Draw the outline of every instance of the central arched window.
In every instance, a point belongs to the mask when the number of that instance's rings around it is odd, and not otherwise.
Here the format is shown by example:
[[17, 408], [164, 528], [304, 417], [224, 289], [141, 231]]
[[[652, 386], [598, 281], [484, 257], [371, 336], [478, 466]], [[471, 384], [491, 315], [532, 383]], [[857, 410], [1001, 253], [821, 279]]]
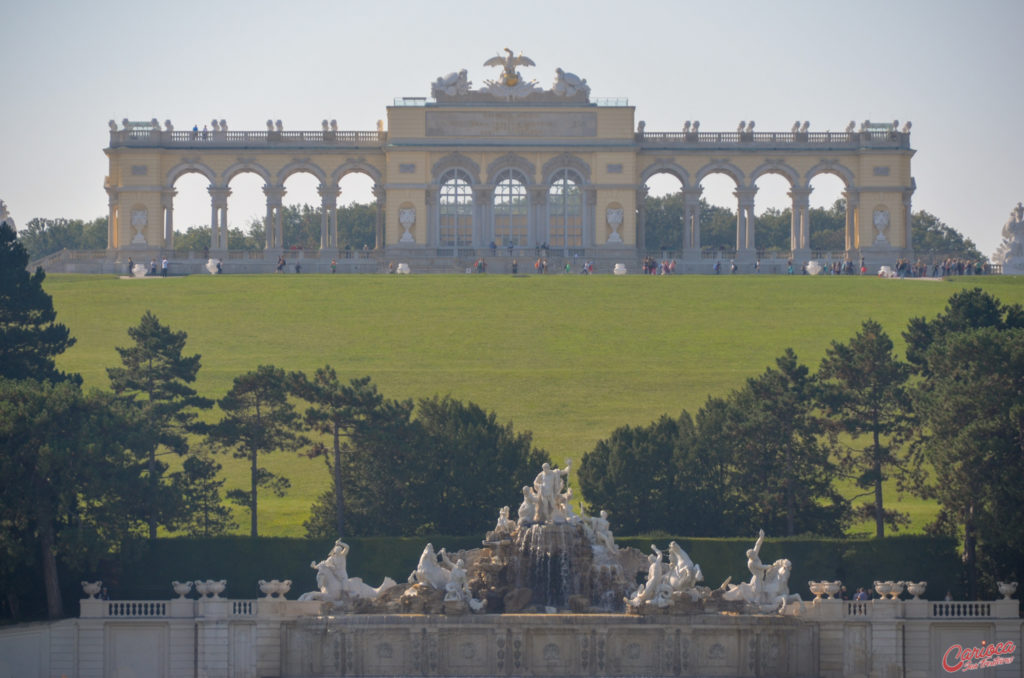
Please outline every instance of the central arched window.
[[528, 212], [528, 199], [525, 184], [520, 174], [514, 170], [509, 169], [501, 172], [498, 176], [494, 192], [494, 232], [495, 242], [499, 247], [520, 246], [527, 246]]
[[439, 195], [439, 245], [445, 247], [468, 247], [472, 246], [473, 220], [473, 194], [469, 176], [465, 171], [458, 169], [451, 169], [442, 177]]
[[575, 248], [582, 248], [583, 198], [580, 179], [574, 171], [567, 169], [561, 169], [554, 175], [548, 196], [549, 242], [552, 249]]

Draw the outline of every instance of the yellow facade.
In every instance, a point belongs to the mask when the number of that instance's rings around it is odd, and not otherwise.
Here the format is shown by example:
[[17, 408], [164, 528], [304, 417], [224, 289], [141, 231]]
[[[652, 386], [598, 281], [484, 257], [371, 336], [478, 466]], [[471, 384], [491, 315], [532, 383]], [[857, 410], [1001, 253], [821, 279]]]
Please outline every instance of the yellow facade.
[[293, 132], [269, 124], [266, 131], [177, 131], [153, 123], [112, 125], [107, 187], [111, 208], [110, 250], [172, 247], [174, 182], [186, 173], [200, 173], [209, 180], [211, 199], [211, 250], [225, 250], [229, 182], [241, 172], [255, 172], [265, 183], [268, 257], [281, 249], [280, 210], [284, 181], [297, 171], [312, 174], [320, 182], [323, 199], [322, 253], [338, 252], [335, 204], [340, 178], [353, 171], [367, 174], [374, 182], [379, 208], [377, 250], [408, 255], [459, 256], [491, 245], [531, 248], [547, 243], [554, 250], [588, 257], [644, 251], [642, 198], [647, 180], [660, 173], [672, 174], [682, 183], [687, 213], [680, 231], [682, 259], [701, 258], [699, 202], [701, 179], [720, 172], [736, 181], [737, 241], [734, 257], [753, 257], [758, 249], [754, 206], [757, 179], [768, 172], [786, 178], [793, 202], [792, 247], [794, 255], [809, 256], [809, 185], [814, 176], [825, 173], [841, 178], [848, 206], [846, 256], [883, 251], [887, 257], [910, 256], [909, 215], [913, 189], [909, 127], [867, 124], [839, 133], [812, 133], [805, 127], [787, 132], [706, 132], [687, 126], [680, 132], [647, 132], [626, 102], [592, 102], [582, 93], [560, 98], [554, 90], [503, 99], [468, 90], [429, 99], [400, 100], [387, 109], [387, 124], [372, 132], [342, 132], [324, 124], [322, 130]]

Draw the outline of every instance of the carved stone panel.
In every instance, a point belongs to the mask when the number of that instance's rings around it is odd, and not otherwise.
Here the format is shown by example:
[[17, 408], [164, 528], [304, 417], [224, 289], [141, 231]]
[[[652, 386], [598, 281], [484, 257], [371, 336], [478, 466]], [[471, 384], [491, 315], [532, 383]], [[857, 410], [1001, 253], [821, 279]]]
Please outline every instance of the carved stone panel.
[[426, 137], [593, 137], [597, 135], [597, 117], [595, 112], [486, 111], [426, 111]]

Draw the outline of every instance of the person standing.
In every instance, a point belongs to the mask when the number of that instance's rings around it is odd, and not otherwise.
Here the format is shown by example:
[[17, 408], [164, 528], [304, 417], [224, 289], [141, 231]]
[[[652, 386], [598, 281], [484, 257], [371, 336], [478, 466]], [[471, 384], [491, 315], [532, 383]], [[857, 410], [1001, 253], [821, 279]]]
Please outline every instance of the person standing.
[[168, 261], [166, 257], [163, 257], [161, 261], [161, 273], [162, 277], [167, 277], [168, 271]]
[[129, 276], [133, 276], [134, 263], [131, 257], [130, 256], [127, 265], [127, 273]]

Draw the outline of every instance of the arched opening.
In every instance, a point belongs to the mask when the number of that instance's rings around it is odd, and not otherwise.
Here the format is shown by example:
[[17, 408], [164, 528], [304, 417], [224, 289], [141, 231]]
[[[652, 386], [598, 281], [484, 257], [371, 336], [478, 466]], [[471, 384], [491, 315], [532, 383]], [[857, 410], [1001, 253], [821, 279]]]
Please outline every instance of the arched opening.
[[569, 248], [583, 248], [583, 201], [582, 182], [578, 174], [573, 170], [565, 168], [559, 170], [554, 174], [548, 193], [548, 221], [549, 245], [551, 249], [563, 251], [563, 255], [569, 255]]
[[227, 196], [228, 230], [228, 250], [261, 250], [265, 247], [264, 218], [266, 197], [263, 191], [264, 179], [254, 171], [242, 171], [230, 178], [228, 184], [231, 193]]
[[642, 208], [643, 212], [644, 243], [646, 251], [671, 252], [679, 252], [684, 246], [684, 224], [685, 210], [684, 197], [682, 192], [683, 184], [678, 177], [667, 171], [653, 174], [645, 183], [646, 192], [643, 198]]
[[441, 177], [439, 195], [439, 217], [438, 246], [455, 248], [457, 256], [458, 248], [468, 248], [472, 246], [473, 221], [473, 193], [469, 174], [463, 170], [457, 168], [446, 171]]
[[198, 171], [189, 171], [176, 178], [172, 186], [174, 192], [172, 205], [173, 223], [173, 247], [179, 253], [202, 252], [209, 248], [210, 240], [211, 197], [209, 192], [210, 180]]
[[529, 201], [525, 178], [518, 170], [509, 169], [500, 171], [496, 179], [493, 196], [493, 242], [496, 247], [511, 249], [528, 245]]
[[337, 202], [338, 247], [345, 252], [373, 249], [376, 245], [376, 232], [378, 220], [378, 201], [374, 192], [375, 182], [370, 175], [362, 171], [352, 171], [345, 174], [339, 182], [340, 193]]
[[755, 231], [758, 256], [767, 256], [788, 253], [792, 248], [791, 232], [792, 218], [792, 206], [789, 194], [793, 184], [781, 173], [769, 172], [759, 176], [755, 182], [757, 189], [755, 197], [755, 212], [756, 218]]
[[309, 171], [300, 170], [288, 175], [283, 184], [285, 191], [282, 202], [283, 248], [287, 250], [318, 250], [321, 245], [322, 229], [321, 208], [322, 200], [319, 194], [320, 180]]
[[721, 256], [733, 256], [736, 248], [737, 238], [737, 199], [735, 195], [737, 188], [737, 182], [732, 176], [722, 170], [716, 170], [701, 179], [700, 224], [702, 249], [716, 252]]
[[833, 173], [822, 173], [814, 176], [810, 182], [811, 192], [809, 198], [809, 229], [810, 247], [817, 257], [836, 257], [847, 249], [846, 227], [847, 219], [847, 205], [844, 195], [846, 188], [844, 180]]

